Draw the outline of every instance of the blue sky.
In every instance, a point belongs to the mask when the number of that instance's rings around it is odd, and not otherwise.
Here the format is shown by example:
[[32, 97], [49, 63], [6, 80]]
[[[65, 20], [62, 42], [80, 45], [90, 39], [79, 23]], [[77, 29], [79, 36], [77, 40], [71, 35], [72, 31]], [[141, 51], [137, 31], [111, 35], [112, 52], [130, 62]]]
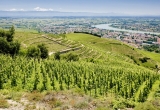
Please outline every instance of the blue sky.
[[56, 11], [75, 12], [87, 12], [106, 13], [118, 13], [136, 15], [160, 15], [160, 0], [0, 0], [0, 10], [20, 11], [32, 11], [30, 10], [39, 11]]

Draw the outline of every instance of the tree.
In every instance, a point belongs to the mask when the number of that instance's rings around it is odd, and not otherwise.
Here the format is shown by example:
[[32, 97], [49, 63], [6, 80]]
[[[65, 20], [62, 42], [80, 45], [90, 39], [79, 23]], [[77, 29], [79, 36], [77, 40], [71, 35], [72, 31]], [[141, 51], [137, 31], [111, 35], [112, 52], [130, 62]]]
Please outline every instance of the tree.
[[0, 30], [0, 37], [4, 37], [5, 35], [5, 31], [4, 30]]
[[9, 30], [9, 31], [12, 37], [15, 33], [15, 29], [13, 25], [12, 26]]
[[71, 53], [70, 53], [66, 56], [66, 60], [69, 61], [78, 61], [79, 59], [78, 55]]
[[56, 60], [60, 60], [60, 52], [56, 52], [54, 56], [54, 57]]
[[48, 51], [47, 47], [43, 44], [41, 44], [36, 47], [32, 47], [28, 48], [27, 52], [27, 56], [29, 57], [40, 58], [44, 58], [42, 59], [47, 58], [48, 58], [49, 54], [48, 56]]
[[10, 45], [10, 49], [9, 53], [13, 56], [19, 53], [20, 48], [20, 44], [17, 40], [16, 42], [11, 42]]
[[1, 38], [0, 39], [0, 53], [7, 54], [9, 53], [9, 43], [5, 40], [7, 39]]
[[6, 38], [8, 42], [14, 41], [13, 40], [15, 32], [14, 26], [13, 26], [8, 30], [10, 31], [6, 32]]
[[29, 49], [28, 47], [27, 54], [28, 57], [40, 58], [41, 54], [41, 52], [39, 48], [35, 47], [30, 47]]
[[41, 45], [36, 46], [40, 49], [41, 55], [40, 54], [41, 58], [46, 59], [44, 58], [48, 58], [49, 54], [48, 56], [48, 51], [47, 47], [43, 44], [39, 44]]

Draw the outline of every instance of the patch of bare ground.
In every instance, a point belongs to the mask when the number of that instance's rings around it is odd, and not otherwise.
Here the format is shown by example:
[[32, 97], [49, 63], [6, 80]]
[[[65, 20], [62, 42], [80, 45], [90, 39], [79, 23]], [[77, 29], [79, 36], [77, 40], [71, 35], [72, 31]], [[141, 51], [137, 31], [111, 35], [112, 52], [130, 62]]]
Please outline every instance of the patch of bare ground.
[[24, 93], [21, 98], [20, 100], [16, 101], [12, 99], [7, 99], [8, 104], [9, 104], [8, 108], [0, 108], [0, 110], [110, 110], [108, 108], [110, 104], [111, 99], [99, 99], [93, 98], [89, 96], [82, 94], [84, 93], [79, 93], [71, 91], [67, 90], [69, 91], [60, 91], [56, 92], [54, 91], [48, 92], [44, 92], [42, 93], [38, 92]]

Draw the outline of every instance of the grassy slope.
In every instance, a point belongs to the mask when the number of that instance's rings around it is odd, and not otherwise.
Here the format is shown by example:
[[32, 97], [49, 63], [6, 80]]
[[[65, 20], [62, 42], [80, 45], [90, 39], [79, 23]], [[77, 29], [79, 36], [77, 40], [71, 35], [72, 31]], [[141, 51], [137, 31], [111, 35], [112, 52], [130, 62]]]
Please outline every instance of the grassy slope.
[[[77, 34], [71, 33], [73, 34], [67, 34], [67, 39], [78, 42], [80, 42], [80, 44], [84, 44], [86, 48], [81, 50], [78, 54], [85, 54], [85, 53], [87, 54], [80, 57], [85, 58], [88, 56], [92, 56], [91, 57], [95, 56], [94, 58], [98, 57], [98, 56], [98, 54], [104, 54], [102, 58], [106, 57], [106, 52], [110, 52], [116, 56], [118, 58], [122, 60], [127, 60], [125, 61], [131, 62], [130, 58], [126, 58], [129, 56], [131, 57], [132, 55], [133, 59], [137, 62], [137, 64], [144, 66], [148, 68], [155, 68], [155, 65], [160, 62], [159, 57], [160, 55], [158, 54], [142, 51], [136, 49], [118, 41], [111, 39], [99, 38], [91, 35], [85, 34], [75, 33]], [[19, 29], [16, 33], [15, 38], [17, 40], [20, 42], [21, 42], [23, 48], [30, 46], [36, 46], [37, 44], [44, 43], [48, 48], [50, 52], [53, 52], [60, 51], [68, 48], [64, 46], [63, 46], [49, 40], [42, 37], [42, 34], [30, 31], [20, 32]], [[144, 63], [139, 62], [139, 58], [144, 58], [142, 57], [147, 57], [151, 58], [148, 62]], [[102, 56], [102, 55], [99, 55], [100, 56]], [[111, 58], [111, 55], [110, 56]], [[123, 57], [125, 58], [122, 58]]]
[[[155, 69], [155, 65], [160, 64], [159, 56], [160, 56], [159, 54], [152, 53], [139, 50], [138, 50], [119, 41], [111, 39], [99, 38], [91, 35], [78, 33], [74, 33], [70, 34], [67, 34], [67, 40], [75, 41], [85, 45], [85, 48], [82, 49], [78, 51], [73, 51], [77, 54], [83, 54], [79, 57], [82, 58], [86, 58], [90, 56], [90, 57], [95, 59], [100, 57], [102, 59], [109, 57], [117, 58], [120, 60], [130, 62], [135, 62], [140, 65], [148, 68]], [[48, 48], [50, 52], [54, 52], [63, 50], [68, 48], [66, 46], [60, 45], [56, 43], [42, 37], [42, 34], [37, 33], [31, 30], [30, 32], [28, 31], [20, 32], [22, 31], [18, 30], [15, 35], [15, 39], [22, 43], [22, 49], [27, 47], [30, 46], [36, 46], [37, 44], [44, 43]], [[139, 61], [139, 58], [144, 58], [142, 57], [147, 57], [152, 58], [145, 63], [141, 63], [143, 62]], [[111, 53], [110, 54], [110, 55], [107, 54]], [[132, 59], [129, 58], [132, 57]]]
[[[159, 62], [158, 56], [160, 55], [153, 54], [148, 52], [147, 54], [142, 51], [136, 49], [121, 42], [116, 40], [111, 39], [99, 38], [91, 35], [78, 33], [79, 34], [75, 33], [77, 34], [73, 33], [70, 33], [72, 34], [67, 34], [67, 38], [71, 40], [78, 41], [86, 45], [87, 46], [91, 47], [103, 52], [111, 52], [116, 54], [120, 54], [121, 57], [123, 55], [128, 56], [132, 56], [133, 58], [137, 63], [138, 64], [144, 66], [148, 68], [150, 68], [154, 69], [156, 64], [157, 58]], [[152, 58], [145, 63], [141, 63], [143, 62], [139, 61], [139, 58], [144, 58], [142, 57], [147, 57]], [[156, 56], [153, 56], [154, 55]]]
[[24, 48], [31, 46], [35, 46], [39, 44], [44, 43], [48, 48], [50, 52], [54, 51], [58, 51], [68, 48], [64, 46], [63, 46], [53, 42], [54, 41], [51, 41], [43, 37], [42, 38], [42, 34], [31, 32], [18, 32], [20, 31], [16, 32], [15, 36], [15, 40], [18, 40], [21, 44], [22, 45], [22, 49], [26, 49]]
[[157, 62], [159, 65], [160, 63], [160, 54], [152, 52], [144, 51], [140, 51], [142, 54], [151, 58]]

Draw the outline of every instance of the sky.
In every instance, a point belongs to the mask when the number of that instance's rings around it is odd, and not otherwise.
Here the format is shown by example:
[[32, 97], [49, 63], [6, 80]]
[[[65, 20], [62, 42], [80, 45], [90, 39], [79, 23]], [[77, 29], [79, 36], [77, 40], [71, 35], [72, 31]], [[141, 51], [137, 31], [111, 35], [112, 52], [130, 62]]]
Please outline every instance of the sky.
[[11, 11], [52, 11], [71, 12], [85, 12], [104, 13], [116, 13], [134, 15], [160, 15], [160, 0], [0, 0], [0, 10]]

